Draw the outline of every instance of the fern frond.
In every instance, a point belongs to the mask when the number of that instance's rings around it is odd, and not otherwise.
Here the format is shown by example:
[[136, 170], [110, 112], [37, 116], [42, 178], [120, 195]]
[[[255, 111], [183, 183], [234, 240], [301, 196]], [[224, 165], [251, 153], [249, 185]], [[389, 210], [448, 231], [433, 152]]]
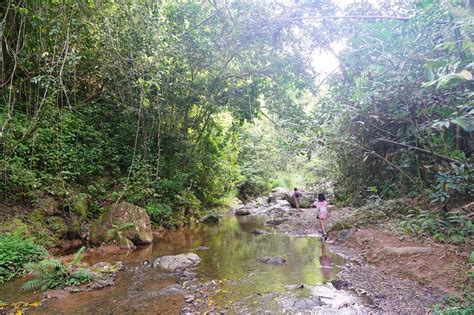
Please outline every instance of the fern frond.
[[61, 260], [57, 259], [44, 259], [39, 262], [38, 265], [41, 269], [64, 269], [64, 266]]
[[126, 223], [122, 223], [118, 226], [117, 230], [122, 231], [123, 231], [132, 227], [136, 225], [132, 222], [124, 222]]
[[73, 258], [71, 262], [72, 265], [78, 265], [80, 262], [82, 258], [86, 248], [87, 247], [83, 246], [75, 253]]
[[21, 290], [26, 291], [31, 291], [39, 289], [44, 285], [45, 281], [42, 279], [34, 279], [30, 280], [21, 285]]
[[116, 237], [118, 233], [116, 229], [112, 228], [108, 230], [107, 233], [107, 237], [111, 239], [115, 238]]

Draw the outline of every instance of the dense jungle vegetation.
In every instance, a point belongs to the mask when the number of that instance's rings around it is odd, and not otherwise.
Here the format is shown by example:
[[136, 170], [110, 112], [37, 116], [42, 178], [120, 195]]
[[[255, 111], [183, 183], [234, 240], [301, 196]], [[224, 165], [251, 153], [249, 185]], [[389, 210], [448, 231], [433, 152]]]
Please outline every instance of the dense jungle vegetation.
[[[473, 17], [469, 2], [429, 0], [378, 4], [363, 1], [341, 7], [337, 1], [216, 1], [88, 0], [74, 1], [9, 0], [0, 4], [0, 152], [0, 202], [4, 208], [20, 212], [23, 218], [3, 227], [8, 233], [20, 229], [28, 236], [26, 224], [43, 221], [41, 214], [31, 211], [47, 197], [58, 203], [63, 217], [76, 216], [65, 236], [76, 237], [81, 223], [99, 216], [103, 206], [120, 199], [145, 207], [156, 225], [173, 226], [199, 217], [238, 194], [244, 199], [264, 193], [276, 185], [312, 187], [316, 182], [331, 181], [335, 185], [337, 203], [362, 205], [371, 197], [387, 199], [403, 196], [425, 196], [441, 208], [457, 197], [473, 198], [472, 152], [474, 145], [473, 70]], [[319, 73], [312, 65], [323, 51], [337, 58], [340, 65], [328, 73]], [[48, 230], [65, 229], [59, 222], [49, 222]], [[47, 235], [42, 226], [34, 234]]]

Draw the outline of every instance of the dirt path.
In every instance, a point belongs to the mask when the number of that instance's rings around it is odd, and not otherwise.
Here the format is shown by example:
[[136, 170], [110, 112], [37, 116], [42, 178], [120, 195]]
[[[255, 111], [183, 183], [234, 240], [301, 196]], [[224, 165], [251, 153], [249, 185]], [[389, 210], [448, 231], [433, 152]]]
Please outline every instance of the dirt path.
[[[375, 310], [383, 312], [411, 313], [426, 313], [433, 309], [433, 305], [441, 303], [447, 295], [458, 292], [457, 284], [462, 280], [463, 272], [470, 269], [467, 258], [457, 252], [453, 246], [426, 241], [414, 240], [399, 237], [382, 226], [370, 226], [355, 231], [347, 230], [330, 233], [328, 241], [331, 251], [341, 254], [349, 261], [343, 269], [339, 276], [339, 280], [332, 283], [338, 288], [353, 291]], [[296, 235], [311, 235], [320, 236], [319, 224], [312, 209], [302, 209], [301, 211], [291, 210], [291, 214], [287, 215], [287, 220], [276, 227], [281, 232]], [[351, 208], [338, 209], [332, 208], [329, 225], [334, 223], [351, 213]]]

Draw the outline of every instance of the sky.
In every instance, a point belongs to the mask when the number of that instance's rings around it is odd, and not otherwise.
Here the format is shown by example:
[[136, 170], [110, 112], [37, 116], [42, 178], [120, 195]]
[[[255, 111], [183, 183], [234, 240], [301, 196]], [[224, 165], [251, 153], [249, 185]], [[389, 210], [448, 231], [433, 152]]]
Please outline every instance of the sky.
[[[318, 51], [314, 51], [314, 53], [311, 60], [311, 64], [315, 72], [320, 73], [323, 77], [332, 72], [339, 67], [339, 62], [337, 58], [333, 54], [329, 52]], [[348, 5], [357, 2], [366, 1], [376, 6], [381, 3], [387, 0], [333, 0], [342, 10]], [[342, 42], [330, 44], [332, 48], [336, 54], [343, 50], [346, 45]]]

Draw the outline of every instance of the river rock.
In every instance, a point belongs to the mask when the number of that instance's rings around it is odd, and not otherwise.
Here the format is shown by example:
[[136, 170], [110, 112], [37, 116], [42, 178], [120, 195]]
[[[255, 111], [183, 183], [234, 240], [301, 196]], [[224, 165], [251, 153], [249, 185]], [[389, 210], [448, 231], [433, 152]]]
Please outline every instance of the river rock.
[[266, 197], [260, 197], [256, 199], [255, 202], [257, 206], [264, 206], [268, 205], [268, 198]]
[[214, 224], [218, 223], [220, 219], [218, 214], [209, 214], [209, 215], [205, 217], [202, 221], [203, 223], [210, 224]]
[[338, 280], [335, 280], [331, 281], [331, 284], [338, 290], [345, 289], [349, 287], [350, 285], [350, 283], [344, 280], [336, 279]]
[[347, 230], [342, 230], [337, 233], [336, 238], [337, 242], [345, 242], [352, 234], [353, 233], [352, 230], [351, 230], [345, 229]]
[[164, 296], [177, 295], [182, 294], [182, 289], [180, 285], [178, 284], [174, 284], [160, 290], [158, 294], [159, 295]]
[[268, 203], [274, 203], [278, 201], [276, 200], [286, 200], [291, 196], [291, 192], [290, 190], [283, 187], [274, 187], [271, 192], [268, 196]]
[[255, 235], [262, 235], [269, 234], [269, 232], [264, 230], [258, 229], [253, 229], [251, 233]]
[[303, 298], [295, 301], [293, 305], [294, 308], [302, 310], [304, 309], [307, 310], [315, 308], [316, 306], [320, 306], [323, 305], [323, 304], [320, 298], [316, 297], [314, 298]]
[[235, 210], [235, 215], [239, 216], [243, 216], [248, 215], [250, 214], [250, 210], [245, 206], [241, 208]]
[[289, 220], [287, 219], [289, 218], [275, 218], [270, 220], [269, 220], [264, 224], [269, 225], [277, 226]]
[[270, 256], [264, 256], [266, 257], [257, 258], [256, 260], [260, 262], [272, 265], [282, 265], [286, 263], [286, 258], [275, 256], [276, 257]]
[[268, 208], [265, 212], [265, 213], [267, 216], [276, 217], [283, 217], [287, 215], [290, 211], [290, 209], [288, 208], [284, 208], [277, 206], [273, 206], [275, 207]]
[[122, 235], [136, 245], [149, 244], [152, 242], [153, 238], [151, 228], [150, 218], [144, 209], [126, 202], [123, 202], [106, 208], [104, 213], [92, 224], [90, 231], [90, 239], [92, 243], [97, 244], [111, 240], [109, 235], [106, 232], [113, 228], [113, 224], [117, 226], [126, 223], [132, 223], [134, 224], [130, 227], [120, 231]]
[[186, 253], [188, 254], [183, 254], [172, 256], [166, 256], [160, 257], [155, 260], [152, 265], [154, 266], [158, 266], [164, 269], [169, 271], [184, 270], [184, 269], [197, 266], [201, 261], [200, 257], [196, 254], [192, 253]]
[[[312, 203], [314, 202], [316, 198], [316, 194], [313, 192], [303, 192], [303, 196], [299, 198], [299, 202], [300, 208], [310, 208]], [[294, 199], [290, 194], [286, 199], [293, 208], [296, 208], [296, 204]]]

